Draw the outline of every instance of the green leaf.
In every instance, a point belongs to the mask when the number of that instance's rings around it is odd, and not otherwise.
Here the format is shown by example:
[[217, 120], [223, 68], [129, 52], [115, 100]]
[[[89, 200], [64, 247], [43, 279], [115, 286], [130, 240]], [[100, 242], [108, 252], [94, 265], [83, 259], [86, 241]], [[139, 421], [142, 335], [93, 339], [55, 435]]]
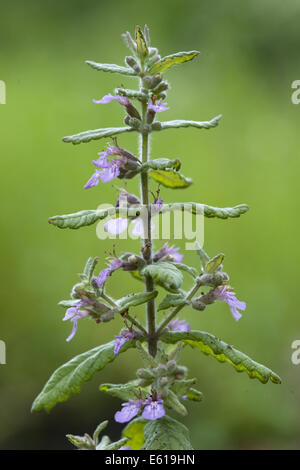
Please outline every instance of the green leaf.
[[235, 218], [245, 213], [249, 210], [249, 206], [246, 204], [242, 204], [232, 207], [221, 208], [210, 206], [203, 204], [191, 202], [186, 202], [184, 203], [174, 203], [164, 204], [161, 213], [178, 210], [185, 211], [190, 211], [194, 215], [203, 213], [207, 217], [211, 218], [215, 217], [223, 219], [231, 218]]
[[77, 229], [84, 226], [88, 226], [94, 224], [96, 221], [104, 219], [110, 214], [107, 210], [84, 210], [79, 212], [70, 214], [53, 216], [48, 219], [49, 223], [58, 227], [58, 228], [65, 229], [63, 228]]
[[145, 442], [141, 450], [193, 450], [190, 440], [188, 429], [182, 424], [175, 420], [165, 415], [164, 417], [154, 421], [147, 422], [144, 431]]
[[142, 165], [142, 170], [146, 170], [150, 169], [155, 170], [161, 170], [172, 169], [176, 171], [180, 170], [181, 164], [181, 163], [179, 159], [170, 160], [170, 159], [165, 158], [162, 158], [158, 159], [150, 160]]
[[182, 293], [178, 293], [180, 294], [167, 294], [166, 296], [161, 302], [158, 307], [157, 311], [166, 310], [169, 308], [174, 307], [181, 305], [188, 304], [188, 302], [185, 297]]
[[183, 416], [185, 416], [187, 415], [187, 411], [185, 407], [180, 401], [177, 397], [175, 393], [170, 389], [169, 388], [167, 397], [164, 400], [165, 405], [175, 411], [179, 414]]
[[108, 394], [115, 397], [119, 398], [124, 401], [136, 400], [139, 395], [144, 399], [149, 395], [149, 391], [142, 388], [138, 385], [139, 381], [137, 380], [124, 384], [113, 384], [107, 383], [100, 385], [99, 390]]
[[[90, 380], [96, 372], [98, 372], [117, 357], [114, 353], [114, 341], [97, 347], [75, 357], [71, 360], [57, 369], [52, 375], [41, 392], [35, 400], [32, 406], [32, 411], [41, 411], [42, 409], [49, 411], [54, 407], [56, 403], [66, 401], [72, 393], [79, 393], [83, 383]], [[126, 350], [135, 346], [135, 340], [128, 340], [122, 348], [120, 352], [125, 352]]]
[[156, 181], [166, 187], [174, 189], [180, 189], [189, 187], [193, 183], [192, 179], [188, 178], [184, 176], [180, 173], [171, 169], [166, 170], [152, 170], [149, 175]]
[[206, 265], [205, 268], [206, 273], [215, 273], [222, 263], [225, 255], [221, 253], [222, 254], [217, 255], [211, 259], [209, 261]]
[[186, 272], [192, 276], [195, 279], [198, 275], [199, 274], [197, 270], [193, 267], [188, 266], [182, 263], [174, 263], [175, 266], [182, 271]]
[[124, 75], [131, 76], [135, 76], [136, 74], [134, 70], [128, 67], [121, 66], [114, 64], [106, 64], [94, 62], [94, 61], [87, 60], [84, 62], [93, 68], [100, 71], [114, 73], [118, 73]]
[[108, 421], [104, 421], [99, 424], [94, 432], [93, 437], [93, 439], [96, 445], [98, 444], [98, 438], [100, 433], [107, 427]]
[[158, 295], [158, 291], [153, 291], [151, 292], [142, 292], [135, 294], [131, 294], [120, 299], [116, 301], [117, 304], [119, 308], [119, 312], [122, 313], [129, 309], [131, 307], [140, 305], [145, 303], [154, 298]]
[[[106, 450], [111, 451], [113, 450], [117, 450], [121, 448], [119, 447], [125, 446], [123, 445], [127, 444], [128, 439], [126, 437], [115, 442], [109, 443], [111, 444], [106, 445], [105, 449], [102, 450]], [[97, 446], [96, 450], [100, 450]]]
[[224, 342], [213, 335], [205, 332], [195, 330], [188, 332], [166, 332], [159, 338], [164, 342], [173, 344], [179, 341], [189, 345], [194, 348], [196, 347], [202, 352], [215, 358], [221, 362], [226, 362], [235, 368], [236, 371], [241, 372], [246, 371], [250, 378], [256, 378], [263, 383], [267, 383], [269, 380], [277, 384], [281, 383], [281, 380], [279, 376], [267, 367], [254, 361], [243, 353], [237, 350], [230, 345]]
[[208, 129], [216, 127], [218, 125], [222, 115], [218, 115], [211, 120], [209, 121], [205, 121], [179, 120], [167, 121], [161, 122], [161, 130], [175, 128], [193, 127], [201, 129]]
[[63, 300], [58, 303], [58, 305], [63, 307], [64, 308], [69, 308], [74, 306], [80, 302], [80, 300], [78, 299], [72, 299], [70, 300]]
[[127, 445], [131, 447], [129, 448], [132, 450], [139, 450], [142, 448], [145, 441], [144, 438], [144, 429], [147, 422], [147, 421], [142, 418], [137, 418], [133, 420], [123, 429], [122, 435], [128, 438], [128, 440]]
[[197, 402], [202, 401], [204, 397], [203, 398], [203, 393], [193, 388], [189, 389], [186, 394], [187, 399], [191, 401], [195, 401]]
[[196, 377], [192, 379], [184, 379], [175, 381], [173, 385], [171, 387], [172, 391], [179, 397], [181, 398], [182, 396], [187, 394], [193, 384], [194, 385], [197, 381]]
[[140, 27], [141, 26], [136, 26], [136, 38], [137, 52], [141, 59], [145, 58], [148, 54], [148, 48], [145, 40], [144, 35]]
[[199, 53], [198, 51], [191, 51], [189, 52], [181, 52], [167, 56], [163, 58], [158, 62], [150, 69], [150, 73], [153, 74], [162, 73], [172, 67], [194, 59]]
[[147, 266], [141, 270], [141, 275], [148, 276], [152, 277], [157, 284], [163, 287], [167, 290], [171, 292], [176, 292], [181, 286], [183, 281], [183, 277], [181, 272], [172, 264], [168, 262], [159, 262]]
[[111, 137], [123, 133], [130, 132], [134, 130], [133, 128], [128, 126], [129, 127], [118, 127], [104, 128], [92, 130], [85, 131], [80, 133], [69, 136], [65, 136], [62, 140], [67, 143], [72, 143], [75, 145], [77, 144], [89, 142], [93, 140], [98, 140], [104, 138]]
[[94, 258], [90, 257], [87, 261], [87, 262], [85, 266], [83, 274], [85, 275], [88, 280], [91, 280], [92, 277], [96, 266], [99, 260], [98, 256]]

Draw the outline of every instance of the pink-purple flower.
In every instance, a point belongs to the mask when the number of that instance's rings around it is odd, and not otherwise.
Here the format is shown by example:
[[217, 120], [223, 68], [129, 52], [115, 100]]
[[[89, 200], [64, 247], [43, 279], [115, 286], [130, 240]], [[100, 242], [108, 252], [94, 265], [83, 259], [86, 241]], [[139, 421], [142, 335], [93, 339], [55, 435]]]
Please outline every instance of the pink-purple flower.
[[186, 332], [190, 331], [190, 324], [184, 320], [174, 319], [168, 325], [168, 329], [171, 331], [182, 332]]
[[126, 342], [135, 337], [135, 332], [131, 327], [130, 329], [124, 330], [122, 330], [118, 336], [116, 334], [115, 338], [116, 338], [114, 342], [114, 355], [117, 355], [120, 351], [122, 347]]
[[155, 253], [154, 258], [155, 261], [161, 260], [167, 257], [171, 257], [173, 262], [177, 263], [181, 263], [183, 259], [184, 255], [181, 254], [178, 247], [170, 246], [169, 247], [169, 242], [166, 242], [159, 251]]
[[100, 287], [105, 283], [108, 278], [112, 273], [113, 272], [118, 269], [122, 267], [122, 262], [119, 258], [111, 257], [108, 264], [108, 267], [102, 270], [99, 274], [96, 280], [97, 286]]
[[65, 321], [70, 320], [73, 324], [72, 332], [71, 333], [66, 340], [68, 342], [75, 336], [78, 326], [78, 320], [79, 320], [88, 316], [89, 315], [89, 311], [83, 308], [89, 305], [91, 303], [88, 298], [83, 298], [74, 306], [67, 309], [65, 316], [64, 315], [63, 321]]
[[216, 289], [215, 288], [214, 294], [216, 299], [226, 302], [229, 306], [232, 314], [235, 320], [238, 321], [242, 316], [238, 309], [244, 311], [246, 308], [246, 303], [237, 299], [233, 290], [230, 286], [224, 286]]
[[157, 396], [154, 400], [153, 396], [145, 400], [140, 399], [136, 400], [130, 400], [129, 402], [123, 403], [121, 411], [117, 411], [115, 414], [115, 421], [120, 423], [124, 423], [129, 421], [135, 417], [142, 409], [142, 418], [149, 420], [155, 420], [160, 418], [165, 415], [165, 410], [163, 404], [163, 400]]
[[151, 110], [155, 112], [156, 113], [162, 112], [168, 110], [169, 108], [165, 102], [161, 101], [160, 101], [156, 104], [154, 104], [150, 99], [147, 104], [148, 111], [149, 110]]
[[93, 164], [98, 168], [89, 180], [84, 187], [84, 190], [98, 185], [100, 179], [104, 183], [111, 181], [120, 175], [120, 166], [124, 164], [124, 159], [120, 156], [114, 159], [108, 160], [108, 157], [120, 155], [120, 149], [114, 146], [110, 146], [103, 152], [97, 153], [101, 156], [97, 160], [93, 160]]
[[124, 106], [128, 106], [130, 104], [130, 100], [126, 97], [125, 96], [115, 95], [115, 96], [109, 93], [99, 100], [92, 99], [95, 104], [105, 104], [109, 103], [113, 101], [117, 101], [120, 104]]

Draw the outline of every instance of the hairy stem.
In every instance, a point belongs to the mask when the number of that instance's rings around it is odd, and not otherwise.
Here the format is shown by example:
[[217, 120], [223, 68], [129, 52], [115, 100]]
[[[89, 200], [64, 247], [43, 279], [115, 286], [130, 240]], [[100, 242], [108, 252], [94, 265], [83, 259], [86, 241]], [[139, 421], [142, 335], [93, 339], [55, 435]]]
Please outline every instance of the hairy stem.
[[[129, 314], [128, 311], [120, 315], [124, 318], [128, 320], [134, 325], [145, 335], [147, 335], [147, 332], [142, 324], [136, 319]], [[101, 295], [103, 299], [107, 301], [113, 308], [118, 309], [118, 305], [108, 296], [106, 294], [102, 293]]]
[[[172, 310], [171, 311], [160, 324], [158, 327], [157, 331], [157, 335], [161, 334], [163, 330], [169, 323], [186, 305], [187, 304], [183, 304], [176, 307]], [[191, 300], [198, 290], [203, 284], [200, 282], [196, 282], [195, 284], [188, 294], [187, 293], [186, 299], [187, 301]]]
[[[146, 209], [146, 220], [144, 220], [144, 231], [145, 235], [143, 248], [142, 250], [143, 256], [147, 264], [152, 264], [152, 251], [151, 228], [151, 206], [149, 203], [149, 179], [148, 172], [146, 171], [141, 173], [141, 194], [143, 207]], [[155, 299], [152, 299], [147, 302], [147, 312], [148, 344], [148, 351], [154, 358], [157, 351], [157, 342], [155, 318]], [[149, 158], [149, 132], [141, 134], [141, 158], [143, 163], [147, 162]], [[154, 280], [150, 277], [145, 277], [145, 288], [148, 293], [154, 290]], [[142, 104], [142, 119], [144, 125], [146, 121], [147, 104], [144, 100]]]

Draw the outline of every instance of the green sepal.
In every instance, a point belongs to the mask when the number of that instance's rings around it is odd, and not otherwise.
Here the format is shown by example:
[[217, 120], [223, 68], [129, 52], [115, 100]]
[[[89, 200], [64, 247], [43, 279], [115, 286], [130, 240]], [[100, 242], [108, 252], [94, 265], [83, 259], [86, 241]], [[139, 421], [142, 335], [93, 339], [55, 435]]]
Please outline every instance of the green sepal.
[[165, 332], [159, 337], [162, 342], [174, 344], [181, 340], [185, 344], [187, 344], [194, 348], [198, 348], [202, 352], [215, 358], [221, 362], [226, 362], [233, 366], [237, 372], [247, 372], [250, 378], [256, 378], [264, 384], [270, 381], [276, 384], [280, 384], [281, 380], [279, 376], [271, 370], [265, 366], [256, 362], [243, 353], [239, 351], [230, 345], [224, 342], [215, 336], [209, 333], [195, 330], [188, 332]]
[[167, 397], [164, 399], [164, 403], [167, 407], [172, 409], [174, 411], [183, 416], [186, 416], [187, 414], [187, 410], [183, 404], [180, 401], [174, 392], [170, 389], [169, 388]]
[[96, 265], [98, 264], [99, 258], [97, 257], [93, 258], [91, 257], [87, 260], [83, 273], [85, 277], [90, 281], [93, 275]]
[[192, 379], [186, 379], [176, 380], [172, 386], [171, 385], [171, 390], [175, 393], [177, 397], [181, 398], [182, 396], [187, 394], [193, 384], [194, 385], [197, 381], [196, 377]]
[[150, 175], [152, 179], [159, 183], [168, 188], [177, 189], [183, 189], [189, 187], [193, 182], [191, 178], [186, 177], [180, 173], [171, 169], [165, 170], [154, 170], [150, 171]]
[[141, 450], [193, 450], [191, 443], [188, 429], [182, 424], [175, 420], [167, 416], [161, 418], [154, 421], [147, 422], [144, 428], [144, 434], [145, 442]]
[[186, 393], [186, 398], [191, 401], [199, 402], [203, 400], [204, 398], [203, 393], [193, 388], [190, 388]]
[[93, 437], [93, 439], [96, 445], [98, 444], [98, 438], [100, 433], [107, 427], [108, 421], [104, 421], [99, 424], [94, 432]]
[[187, 273], [193, 277], [195, 279], [198, 275], [199, 274], [197, 270], [193, 267], [186, 265], [183, 263], [174, 263], [175, 266], [182, 271]]
[[183, 277], [181, 272], [172, 264], [168, 262], [163, 261], [150, 265], [148, 265], [139, 272], [144, 276], [149, 276], [159, 285], [163, 287], [168, 291], [173, 292], [177, 292], [180, 288], [183, 281]]
[[73, 299], [69, 300], [63, 300], [59, 302], [58, 301], [58, 305], [64, 308], [68, 308], [76, 306], [80, 301], [80, 299]]
[[162, 73], [166, 71], [172, 67], [194, 59], [199, 53], [198, 51], [191, 51], [189, 52], [180, 52], [167, 56], [166, 56], [154, 65], [153, 65], [149, 71], [149, 73], [153, 74]]
[[[123, 446], [126, 444], [127, 444], [128, 438], [125, 438], [125, 437], [115, 442], [113, 442], [105, 446], [105, 448], [102, 450], [110, 451], [121, 449], [119, 448]], [[98, 448], [98, 445], [96, 449], [97, 450], [101, 450], [103, 449]]]
[[[39, 411], [44, 410], [49, 411], [54, 407], [56, 403], [66, 401], [72, 393], [76, 394], [80, 392], [81, 387], [84, 382], [88, 381], [93, 377], [95, 373], [100, 371], [109, 363], [113, 361], [117, 357], [114, 353], [114, 341], [99, 346], [77, 356], [57, 369], [52, 375], [40, 393], [34, 401], [32, 407], [32, 411]], [[124, 352], [130, 348], [135, 347], [135, 340], [128, 340], [122, 347], [120, 352]]]

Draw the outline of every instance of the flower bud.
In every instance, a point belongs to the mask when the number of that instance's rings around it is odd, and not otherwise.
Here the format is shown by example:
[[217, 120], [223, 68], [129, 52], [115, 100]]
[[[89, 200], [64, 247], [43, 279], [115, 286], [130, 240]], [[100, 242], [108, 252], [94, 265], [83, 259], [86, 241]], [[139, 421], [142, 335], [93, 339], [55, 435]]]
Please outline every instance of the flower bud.
[[157, 85], [153, 90], [154, 93], [157, 94], [166, 90], [169, 88], [169, 85], [167, 81], [163, 81]]
[[194, 309], [200, 311], [201, 311], [205, 310], [206, 306], [206, 304], [202, 301], [201, 300], [201, 296], [200, 298], [194, 299], [191, 300], [191, 304]]
[[160, 131], [162, 128], [161, 122], [157, 121], [155, 122], [151, 125], [151, 129], [154, 131]]
[[141, 72], [141, 69], [137, 62], [134, 58], [135, 57], [130, 56], [126, 56], [125, 59], [126, 64], [129, 66], [138, 74]]
[[141, 368], [136, 371], [136, 376], [141, 379], [144, 379], [149, 380], [154, 378], [154, 376], [152, 372], [148, 369]]

